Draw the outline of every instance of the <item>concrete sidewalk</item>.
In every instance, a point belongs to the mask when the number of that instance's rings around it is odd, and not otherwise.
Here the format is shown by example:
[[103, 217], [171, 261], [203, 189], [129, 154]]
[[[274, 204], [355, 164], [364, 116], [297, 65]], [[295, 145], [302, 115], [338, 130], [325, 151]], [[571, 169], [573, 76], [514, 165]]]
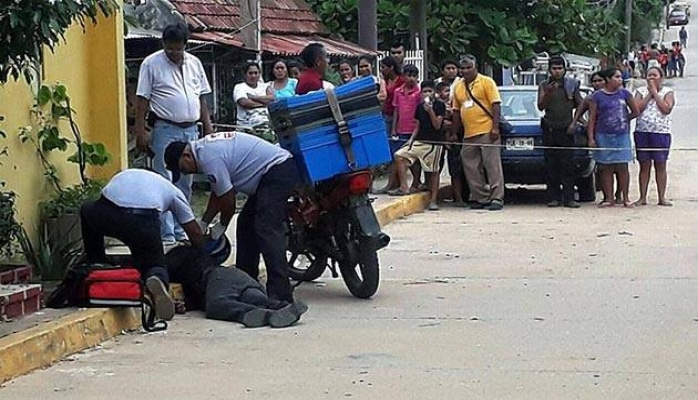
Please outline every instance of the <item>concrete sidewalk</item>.
[[[129, 330], [140, 329], [140, 311], [131, 307], [122, 309], [78, 309], [53, 321], [43, 322], [24, 330], [0, 338], [0, 384], [33, 370], [45, 367], [72, 354], [97, 345], [102, 342]], [[375, 196], [374, 208], [382, 226], [409, 215], [423, 211], [429, 203], [429, 194], [425, 192], [402, 197]], [[230, 237], [235, 228], [231, 226], [228, 233]]]

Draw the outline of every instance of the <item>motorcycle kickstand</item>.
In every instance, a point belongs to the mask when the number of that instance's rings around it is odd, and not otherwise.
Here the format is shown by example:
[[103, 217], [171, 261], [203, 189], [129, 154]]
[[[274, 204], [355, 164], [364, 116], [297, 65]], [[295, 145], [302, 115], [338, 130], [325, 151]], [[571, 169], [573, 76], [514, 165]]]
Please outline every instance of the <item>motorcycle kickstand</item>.
[[332, 261], [332, 262], [328, 264], [328, 268], [330, 269], [332, 277], [334, 278], [338, 278], [339, 276], [336, 265], [338, 264], [336, 261]]

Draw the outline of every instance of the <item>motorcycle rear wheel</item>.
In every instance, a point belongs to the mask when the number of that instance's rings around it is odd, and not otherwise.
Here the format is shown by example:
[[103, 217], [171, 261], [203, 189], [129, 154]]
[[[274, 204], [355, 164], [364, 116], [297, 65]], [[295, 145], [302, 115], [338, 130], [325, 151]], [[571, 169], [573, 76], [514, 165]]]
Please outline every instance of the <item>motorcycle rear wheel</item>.
[[327, 267], [327, 256], [321, 257], [323, 256], [317, 257], [311, 254], [295, 254], [287, 250], [287, 260], [289, 277], [294, 280], [300, 282], [309, 282], [318, 279], [323, 273]]
[[369, 298], [375, 294], [379, 285], [379, 265], [377, 253], [373, 239], [365, 237], [357, 237], [358, 235], [350, 230], [349, 240], [343, 241], [341, 250], [345, 256], [339, 262], [339, 268], [343, 279], [347, 287], [354, 297], [365, 299]]

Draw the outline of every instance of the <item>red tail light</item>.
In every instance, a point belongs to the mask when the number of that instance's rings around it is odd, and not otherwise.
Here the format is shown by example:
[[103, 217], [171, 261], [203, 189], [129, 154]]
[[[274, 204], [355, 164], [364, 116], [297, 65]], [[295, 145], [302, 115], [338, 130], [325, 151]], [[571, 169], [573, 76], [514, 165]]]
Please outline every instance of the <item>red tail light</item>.
[[351, 194], [360, 194], [368, 192], [370, 188], [371, 184], [371, 176], [368, 172], [364, 174], [361, 174], [353, 176], [349, 179], [349, 190]]

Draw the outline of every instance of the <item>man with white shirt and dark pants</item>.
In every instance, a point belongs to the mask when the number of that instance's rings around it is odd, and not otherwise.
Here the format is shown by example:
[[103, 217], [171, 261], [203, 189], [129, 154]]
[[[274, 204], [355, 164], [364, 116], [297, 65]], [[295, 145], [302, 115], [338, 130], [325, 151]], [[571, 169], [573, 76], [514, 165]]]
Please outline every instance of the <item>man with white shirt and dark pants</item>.
[[294, 160], [288, 151], [249, 134], [238, 132], [218, 132], [195, 141], [170, 143], [165, 153], [166, 166], [172, 172], [174, 181], [179, 178], [180, 172], [187, 174], [199, 172], [206, 175], [211, 185], [212, 192], [200, 225], [206, 227], [220, 212], [220, 221], [211, 228], [211, 237], [215, 240], [224, 233], [236, 210], [236, 192], [241, 192], [249, 196], [238, 218], [236, 226], [236, 267], [244, 271], [254, 279], [258, 280], [260, 253], [263, 257], [267, 270], [267, 293], [270, 299], [277, 301], [277, 308], [294, 302], [288, 272], [286, 253], [286, 217], [287, 202], [293, 190], [301, 185], [301, 178]]
[[[141, 65], [137, 89], [137, 112], [135, 128], [138, 148], [145, 151], [148, 146], [145, 127], [146, 112], [150, 111], [151, 115], [150, 121], [154, 121], [152, 133], [153, 169], [168, 179], [169, 175], [164, 164], [164, 152], [167, 145], [174, 141], [188, 141], [198, 139], [197, 122], [202, 121], [204, 134], [210, 134], [213, 130], [204, 96], [212, 92], [201, 62], [198, 58], [184, 51], [188, 38], [188, 28], [182, 24], [174, 24], [166, 27], [163, 33], [163, 49], [148, 56]], [[181, 227], [174, 222], [171, 213], [163, 214], [161, 237], [163, 241], [172, 242], [186, 239]], [[179, 181], [177, 185], [182, 191], [187, 200], [191, 198], [192, 176]]]
[[169, 181], [157, 173], [141, 169], [129, 169], [116, 174], [104, 188], [101, 196], [97, 201], [84, 203], [80, 210], [82, 237], [87, 263], [106, 263], [104, 237], [108, 236], [121, 240], [130, 250], [134, 267], [141, 272], [153, 301], [157, 317], [166, 320], [172, 319], [174, 312], [174, 305], [167, 290], [169, 279], [167, 269], [165, 265], [163, 244], [160, 238], [160, 217], [162, 213], [171, 211], [186, 233], [194, 246], [201, 247], [205, 238], [182, 191]]

